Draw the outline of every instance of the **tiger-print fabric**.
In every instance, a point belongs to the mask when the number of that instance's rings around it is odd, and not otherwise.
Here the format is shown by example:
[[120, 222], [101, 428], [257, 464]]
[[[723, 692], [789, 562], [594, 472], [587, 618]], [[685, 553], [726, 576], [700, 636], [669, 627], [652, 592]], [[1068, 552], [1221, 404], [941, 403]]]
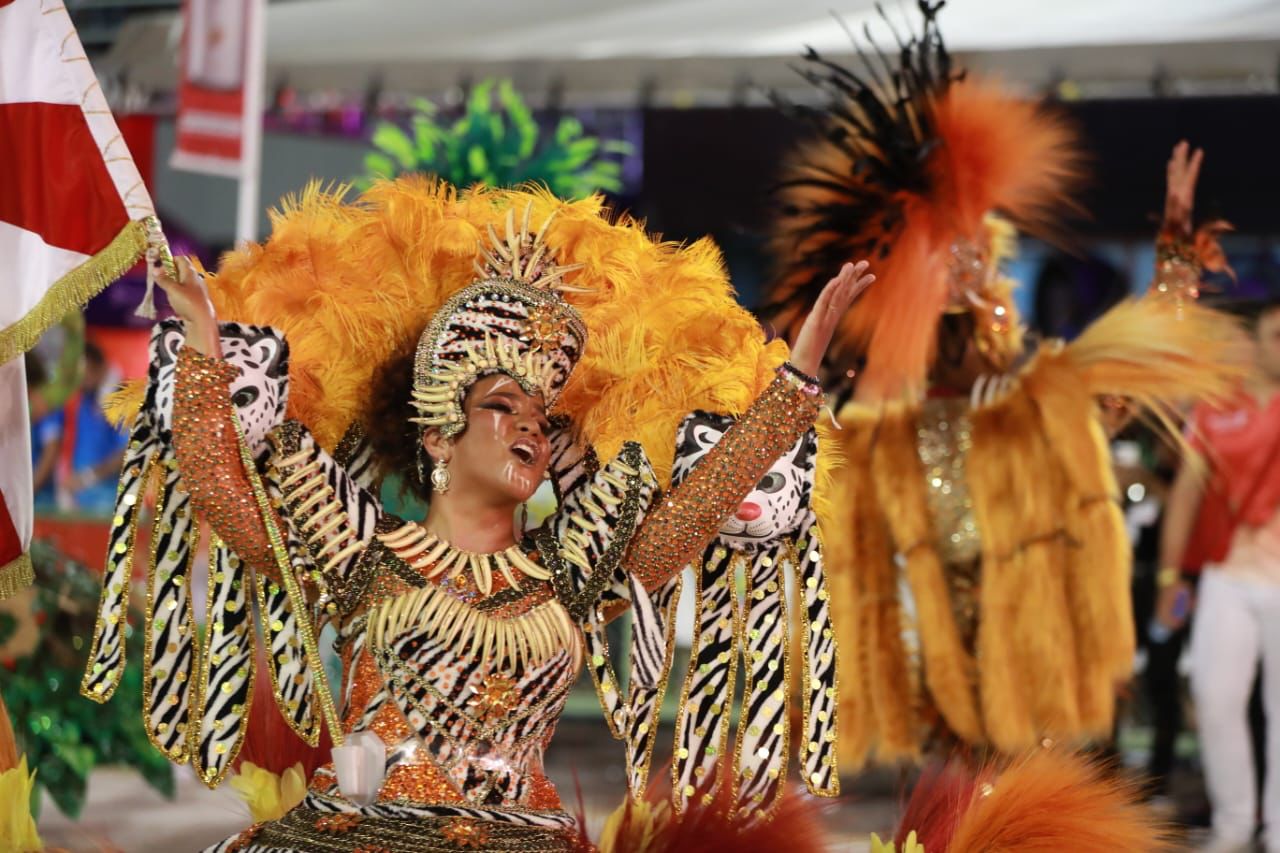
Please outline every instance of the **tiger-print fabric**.
[[[144, 401], [131, 429], [118, 490], [94, 638], [81, 687], [82, 693], [98, 702], [110, 700], [124, 667], [124, 631], [132, 574], [139, 560], [145, 560], [143, 719], [147, 736], [166, 756], [179, 763], [190, 761], [208, 785], [221, 781], [238, 750], [252, 682], [253, 647], [251, 626], [246, 623], [248, 583], [243, 581], [236, 556], [216, 545], [210, 562], [206, 641], [200, 643], [192, 601], [199, 527], [175, 457], [172, 438], [177, 362], [185, 338], [181, 322], [169, 319], [156, 325], [149, 344], [150, 360]], [[287, 398], [288, 349], [281, 337], [271, 329], [227, 322], [219, 327], [225, 362], [237, 369], [229, 389], [248, 442], [260, 452], [266, 449], [266, 434], [283, 419]], [[152, 487], [157, 494], [148, 553], [138, 553], [135, 547], [142, 508]]]

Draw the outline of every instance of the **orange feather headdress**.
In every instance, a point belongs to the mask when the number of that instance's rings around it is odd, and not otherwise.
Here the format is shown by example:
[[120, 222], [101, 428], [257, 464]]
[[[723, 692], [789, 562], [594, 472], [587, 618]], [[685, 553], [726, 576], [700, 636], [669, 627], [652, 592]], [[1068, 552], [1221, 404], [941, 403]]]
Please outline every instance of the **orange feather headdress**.
[[1062, 213], [1074, 207], [1068, 194], [1082, 173], [1076, 135], [1061, 116], [1041, 105], [1014, 97], [996, 82], [972, 79], [954, 70], [935, 21], [942, 4], [919, 0], [925, 23], [920, 34], [899, 43], [898, 63], [859, 51], [862, 71], [854, 71], [810, 51], [800, 73], [828, 98], [824, 108], [783, 105], [818, 134], [794, 153], [778, 190], [782, 206], [771, 247], [779, 260], [772, 305], [780, 330], [795, 331], [833, 270], [850, 261], [869, 259], [879, 280], [842, 322], [833, 357], [843, 362], [866, 355], [859, 389], [876, 400], [920, 393], [935, 353], [936, 328], [944, 313], [961, 311], [973, 314], [978, 342], [989, 359], [1003, 367], [1021, 350], [1020, 326], [1011, 299], [1011, 283], [1000, 275], [998, 262], [1012, 250], [1007, 225], [1037, 236], [1053, 236]]
[[[351, 426], [369, 416], [370, 389], [379, 366], [414, 343], [441, 307], [475, 281], [477, 248], [490, 226], [505, 232], [509, 210], [539, 225], [554, 213], [553, 237], [560, 264], [584, 266], [572, 275], [576, 291], [567, 299], [585, 323], [591, 337], [557, 403], [556, 413], [568, 414], [601, 458], [611, 458], [630, 439], [646, 448], [662, 486], [669, 484], [677, 426], [694, 409], [741, 414], [768, 384], [788, 353], [782, 341], [767, 341], [755, 317], [737, 303], [719, 250], [709, 238], [683, 246], [649, 236], [642, 222], [607, 210], [601, 196], [564, 202], [540, 187], [458, 189], [422, 175], [408, 175], [375, 184], [358, 199], [347, 201], [345, 187], [325, 190], [315, 183], [272, 213], [272, 237], [225, 255], [209, 288], [220, 318], [274, 327], [289, 339], [288, 417], [304, 422], [319, 444], [332, 453]], [[141, 404], [146, 382], [135, 382], [110, 400], [109, 414], [128, 422]]]

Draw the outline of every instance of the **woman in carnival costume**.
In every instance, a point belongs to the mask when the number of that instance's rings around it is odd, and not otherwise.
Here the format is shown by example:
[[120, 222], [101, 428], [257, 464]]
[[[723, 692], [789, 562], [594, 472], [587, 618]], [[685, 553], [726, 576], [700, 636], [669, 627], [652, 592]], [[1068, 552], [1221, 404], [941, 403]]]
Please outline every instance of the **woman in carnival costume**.
[[795, 153], [782, 185], [774, 246], [780, 269], [774, 294], [779, 328], [796, 329], [822, 285], [820, 271], [851, 257], [872, 257], [885, 284], [872, 290], [840, 324], [828, 368], [842, 378], [857, 368], [854, 398], [839, 410], [838, 449], [847, 460], [828, 499], [835, 509], [824, 525], [840, 656], [840, 751], [846, 767], [962, 748], [1013, 754], [1051, 740], [1081, 741], [1111, 736], [1117, 685], [1131, 674], [1134, 645], [1129, 589], [1131, 551], [1121, 516], [1099, 399], [1122, 399], [1170, 426], [1173, 400], [1224, 394], [1237, 370], [1232, 322], [1195, 303], [1201, 265], [1224, 266], [1210, 230], [1191, 238], [1190, 201], [1198, 160], [1179, 146], [1170, 165], [1170, 204], [1160, 242], [1157, 277], [1149, 295], [1117, 305], [1072, 342], [1046, 341], [1029, 355], [1001, 261], [1011, 254], [1015, 229], [1051, 239], [1058, 235], [1081, 169], [1076, 136], [1061, 115], [953, 68], [934, 19], [942, 3], [921, 2], [923, 31], [899, 43], [899, 65], [864, 55], [856, 71], [810, 53], [803, 74], [829, 98], [824, 108], [792, 108], [818, 132]]
[[[864, 264], [842, 266], [787, 356], [733, 300], [717, 251], [706, 241], [684, 248], [653, 242], [634, 221], [606, 219], [599, 198], [566, 204], [538, 191], [457, 190], [412, 176], [376, 185], [354, 205], [313, 189], [275, 216], [271, 240], [230, 255], [209, 285], [188, 265], [179, 280], [160, 278], [180, 318], [156, 327], [149, 382], [131, 393], [138, 410], [123, 474], [99, 621], [83, 691], [100, 702], [109, 698], [121, 665], [120, 631], [140, 495], [153, 477], [161, 484], [148, 567], [144, 715], [154, 744], [214, 786], [225, 777], [242, 742], [254, 680], [255, 610], [277, 707], [293, 731], [314, 745], [323, 725], [334, 736], [334, 761], [316, 770], [303, 803], [212, 848], [218, 851], [566, 850], [582, 840], [542, 767], [542, 754], [585, 656], [616, 736], [625, 741], [633, 791], [643, 791], [660, 702], [621, 695], [604, 642], [604, 622], [629, 606], [634, 610], [633, 672], [670, 669], [671, 659], [646, 626], [672, 613], [656, 612], [650, 595], [694, 559], [775, 461], [811, 429], [823, 398], [812, 375], [840, 317], [869, 281]], [[732, 777], [741, 823], [767, 818], [782, 788], [787, 738], [770, 736], [720, 770], [695, 776], [676, 808], [712, 798], [720, 779]], [[801, 768], [811, 791], [834, 793], [834, 675], [830, 659], [810, 662]], [[737, 421], [676, 486], [669, 486], [677, 426], [696, 408], [736, 415]], [[189, 591], [198, 516], [214, 533], [204, 637], [197, 638]], [[375, 484], [394, 471], [430, 500], [421, 522], [384, 513]], [[335, 704], [317, 660], [316, 633], [325, 621], [336, 626], [344, 674]], [[820, 562], [792, 566], [804, 606], [814, 606], [815, 630], [830, 634]], [[696, 733], [698, 754], [724, 754], [720, 723], [731, 710], [732, 677]], [[559, 509], [543, 526], [526, 531], [514, 519], [546, 476], [556, 488]], [[745, 717], [786, 718], [787, 690], [772, 684]], [[773, 619], [787, 617], [775, 594]]]

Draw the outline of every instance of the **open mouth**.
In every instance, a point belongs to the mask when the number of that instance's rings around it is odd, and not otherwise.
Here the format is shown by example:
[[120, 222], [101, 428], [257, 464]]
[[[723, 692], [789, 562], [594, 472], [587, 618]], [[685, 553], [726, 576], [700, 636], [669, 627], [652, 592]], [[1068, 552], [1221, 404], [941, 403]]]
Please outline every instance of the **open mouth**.
[[510, 448], [511, 452], [523, 466], [531, 467], [537, 462], [538, 452], [537, 444], [533, 441], [529, 439], [521, 439], [514, 443]]

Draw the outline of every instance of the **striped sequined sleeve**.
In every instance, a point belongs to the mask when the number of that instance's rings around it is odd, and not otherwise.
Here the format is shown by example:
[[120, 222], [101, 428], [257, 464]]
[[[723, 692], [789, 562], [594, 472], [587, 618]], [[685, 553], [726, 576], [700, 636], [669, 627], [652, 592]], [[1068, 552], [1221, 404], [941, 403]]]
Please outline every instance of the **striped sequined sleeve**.
[[700, 554], [718, 531], [724, 519], [730, 515], [775, 462], [813, 425], [823, 400], [818, 382], [787, 365], [781, 366], [777, 377], [680, 484], [656, 500], [635, 535], [624, 566], [648, 589], [655, 589]]

